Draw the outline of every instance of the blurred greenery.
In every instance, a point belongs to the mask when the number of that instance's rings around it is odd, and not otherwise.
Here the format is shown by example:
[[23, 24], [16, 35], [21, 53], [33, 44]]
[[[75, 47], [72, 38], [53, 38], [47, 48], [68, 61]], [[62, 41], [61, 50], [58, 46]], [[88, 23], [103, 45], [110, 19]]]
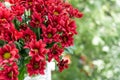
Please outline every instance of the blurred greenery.
[[68, 69], [60, 73], [58, 71], [54, 71], [52, 74], [52, 80], [120, 80], [120, 36], [120, 0], [69, 0], [69, 1], [73, 6], [77, 8], [82, 12], [84, 13], [84, 17], [81, 19], [76, 19], [76, 22], [78, 26], [77, 29], [78, 33], [75, 37], [75, 45], [66, 51], [67, 55], [66, 56], [71, 59], [71, 63]]

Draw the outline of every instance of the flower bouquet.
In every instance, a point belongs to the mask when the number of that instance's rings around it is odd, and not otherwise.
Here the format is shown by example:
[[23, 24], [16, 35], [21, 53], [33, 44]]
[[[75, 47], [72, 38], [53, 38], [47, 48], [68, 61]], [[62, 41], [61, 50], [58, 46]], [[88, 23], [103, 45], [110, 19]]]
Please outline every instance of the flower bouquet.
[[83, 14], [76, 9], [71, 6], [67, 1], [63, 0], [6, 0], [2, 2], [0, 2], [0, 80], [23, 80], [24, 78], [24, 74], [29, 74], [29, 76], [32, 76], [40, 74], [44, 75], [44, 71], [46, 67], [46, 61], [50, 62], [51, 60], [55, 61], [57, 65], [60, 72], [64, 70], [64, 69], [68, 67], [68, 60], [63, 59], [62, 57], [63, 57], [62, 53], [64, 52], [64, 49], [68, 47], [73, 45], [73, 37], [76, 33], [77, 35], [76, 28], [76, 24], [73, 18], [78, 17], [76, 18], [81, 18]]

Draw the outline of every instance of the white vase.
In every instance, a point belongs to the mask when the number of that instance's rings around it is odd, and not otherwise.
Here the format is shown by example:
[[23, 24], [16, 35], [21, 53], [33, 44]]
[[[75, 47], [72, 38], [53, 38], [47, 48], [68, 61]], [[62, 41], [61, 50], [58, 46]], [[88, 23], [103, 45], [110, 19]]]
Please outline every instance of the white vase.
[[24, 80], [51, 80], [51, 70], [52, 72], [55, 68], [55, 63], [53, 62], [49, 62], [51, 63], [47, 62], [47, 66], [45, 71], [45, 75], [39, 75], [32, 77], [31, 77], [27, 75]]

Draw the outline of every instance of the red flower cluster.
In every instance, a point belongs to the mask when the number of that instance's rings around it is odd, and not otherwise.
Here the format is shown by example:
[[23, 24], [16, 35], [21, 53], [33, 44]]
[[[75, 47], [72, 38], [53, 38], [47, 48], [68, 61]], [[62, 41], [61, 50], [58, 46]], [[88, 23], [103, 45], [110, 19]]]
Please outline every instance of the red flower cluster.
[[18, 67], [16, 63], [16, 60], [17, 62], [19, 57], [18, 50], [15, 46], [14, 44], [8, 44], [4, 45], [1, 49], [0, 47], [0, 69], [1, 67], [0, 72], [0, 80], [18, 80], [17, 75], [18, 77]]
[[0, 80], [18, 80], [17, 75], [18, 77], [19, 72], [18, 71], [18, 67], [16, 63], [14, 62], [8, 62], [10, 63], [6, 63], [2, 64], [2, 69], [0, 71]]
[[[50, 61], [53, 59], [57, 60], [58, 66], [60, 71], [68, 67], [68, 61], [60, 59], [65, 48], [73, 45], [73, 36], [77, 33], [76, 30], [76, 24], [74, 20], [71, 18], [78, 17], [76, 18], [81, 18], [83, 14], [76, 9], [72, 7], [69, 3], [65, 2], [65, 0], [4, 0], [10, 3], [9, 9], [1, 3], [0, 4], [0, 40], [4, 41], [6, 43], [0, 49], [0, 64], [2, 64], [2, 70], [0, 70], [0, 80], [17, 80], [17, 78], [14, 74], [18, 75], [17, 67], [16, 63], [19, 59], [28, 57], [32, 58], [31, 59], [27, 65], [27, 70], [30, 76], [32, 75], [39, 74], [44, 74], [44, 70], [46, 65], [46, 61]], [[26, 48], [29, 49], [29, 54], [26, 53]], [[22, 51], [25, 51], [24, 53], [26, 54], [24, 57], [22, 56], [25, 54], [21, 54]], [[20, 43], [22, 40], [23, 44]], [[15, 43], [17, 43], [16, 45], [15, 47]], [[20, 52], [20, 56], [18, 53]], [[3, 72], [4, 74], [1, 73]]]

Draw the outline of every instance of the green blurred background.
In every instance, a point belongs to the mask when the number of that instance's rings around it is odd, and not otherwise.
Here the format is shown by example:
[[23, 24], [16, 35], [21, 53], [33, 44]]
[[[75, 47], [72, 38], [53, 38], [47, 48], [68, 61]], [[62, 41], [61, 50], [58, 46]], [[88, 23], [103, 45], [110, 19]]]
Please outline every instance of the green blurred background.
[[78, 33], [75, 37], [75, 45], [69, 48], [65, 51], [66, 55], [66, 57], [71, 59], [71, 62], [69, 68], [61, 73], [57, 71], [53, 71], [52, 74], [52, 80], [120, 80], [120, 0], [69, 0], [69, 1], [73, 6], [77, 8], [82, 12], [84, 13], [84, 17], [81, 19], [75, 19], [78, 26], [77, 29]]

